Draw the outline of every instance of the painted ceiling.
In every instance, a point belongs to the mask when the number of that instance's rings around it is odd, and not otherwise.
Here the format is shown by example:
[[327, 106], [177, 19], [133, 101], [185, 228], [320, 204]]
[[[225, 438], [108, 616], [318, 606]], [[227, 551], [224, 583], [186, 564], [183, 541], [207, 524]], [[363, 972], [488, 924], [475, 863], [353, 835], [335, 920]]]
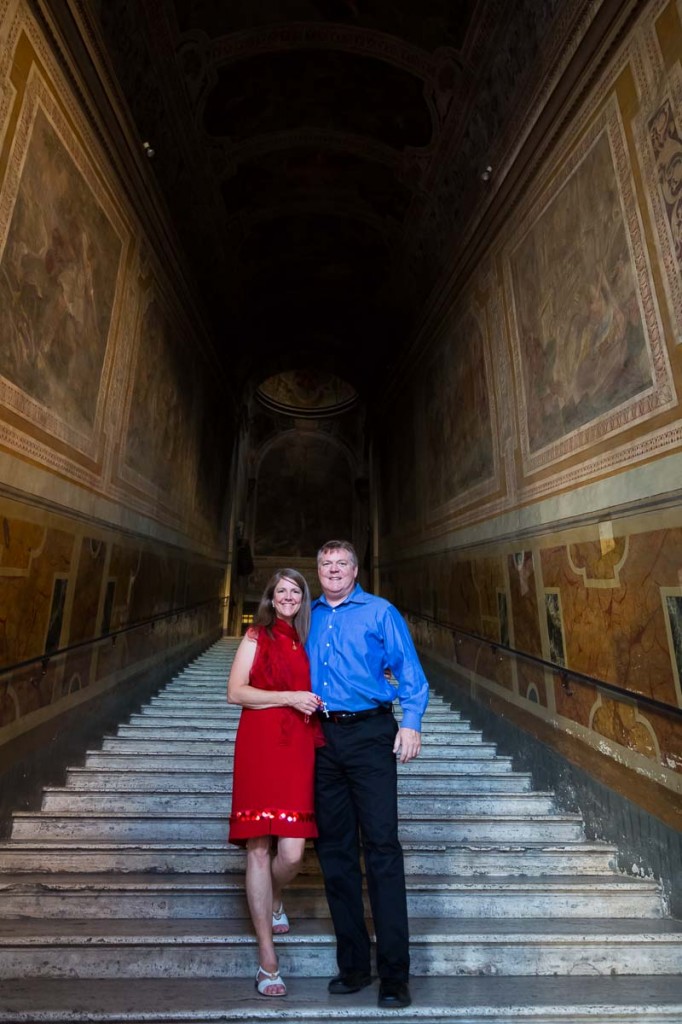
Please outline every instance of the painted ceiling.
[[[91, 0], [98, 27], [140, 140], [154, 147], [152, 167], [229, 375], [243, 387], [284, 371], [314, 368], [338, 375], [367, 397], [383, 382], [398, 353], [407, 346], [425, 310], [475, 243], [479, 227], [519, 142], [519, 125], [535, 118], [548, 77], [591, 5], [583, 0], [295, 0]], [[490, 164], [493, 178], [482, 180]]]

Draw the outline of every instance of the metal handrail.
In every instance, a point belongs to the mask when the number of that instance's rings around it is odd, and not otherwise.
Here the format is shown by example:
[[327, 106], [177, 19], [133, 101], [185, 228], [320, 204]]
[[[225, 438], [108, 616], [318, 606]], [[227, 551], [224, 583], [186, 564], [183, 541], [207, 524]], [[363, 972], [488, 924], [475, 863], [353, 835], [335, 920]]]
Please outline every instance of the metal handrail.
[[119, 636], [148, 626], [152, 632], [157, 622], [192, 612], [211, 604], [225, 605], [227, 598], [223, 597], [216, 597], [197, 603], [177, 608], [131, 623], [112, 631], [45, 653], [5, 666], [0, 666], [0, 675], [5, 675], [38, 664], [42, 665], [42, 673], [45, 674], [51, 661], [61, 656], [86, 647], [111, 641], [113, 647]]
[[460, 636], [484, 644], [490, 648], [493, 653], [500, 652], [511, 657], [517, 658], [560, 676], [562, 687], [569, 697], [573, 695], [568, 684], [569, 680], [588, 685], [628, 703], [642, 705], [658, 712], [682, 720], [682, 708], [662, 702], [654, 698], [625, 689], [617, 685], [552, 662], [485, 637], [402, 606], [403, 613], [423, 620], [433, 625], [451, 632], [455, 637]]

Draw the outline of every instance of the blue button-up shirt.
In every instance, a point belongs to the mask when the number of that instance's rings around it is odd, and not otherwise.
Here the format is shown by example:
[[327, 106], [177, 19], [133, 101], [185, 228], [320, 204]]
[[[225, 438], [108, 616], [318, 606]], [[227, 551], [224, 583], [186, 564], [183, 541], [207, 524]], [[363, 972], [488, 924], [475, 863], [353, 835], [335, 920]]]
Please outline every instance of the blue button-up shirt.
[[428, 702], [428, 685], [406, 623], [396, 608], [385, 599], [366, 593], [357, 583], [350, 595], [339, 605], [331, 607], [323, 595], [313, 602], [310, 632], [306, 646], [309, 656], [313, 691], [321, 697], [329, 710], [360, 711], [370, 709], [378, 704], [392, 702], [396, 695], [395, 687], [384, 677], [384, 670], [390, 668], [398, 683], [398, 696], [403, 712], [401, 726], [420, 731], [422, 718]]

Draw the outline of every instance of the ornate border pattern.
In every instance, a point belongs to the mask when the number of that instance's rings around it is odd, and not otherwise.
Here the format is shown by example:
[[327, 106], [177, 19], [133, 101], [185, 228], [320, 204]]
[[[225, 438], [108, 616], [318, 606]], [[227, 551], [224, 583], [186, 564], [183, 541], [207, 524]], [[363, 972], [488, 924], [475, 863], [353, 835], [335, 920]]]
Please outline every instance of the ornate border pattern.
[[99, 392], [92, 432], [89, 436], [76, 430], [6, 379], [0, 377], [0, 401], [36, 426], [65, 442], [74, 450], [90, 458], [96, 458], [99, 451], [106, 393], [105, 384], [111, 372], [114, 346], [112, 338], [122, 299], [122, 268], [125, 264], [128, 235], [105, 189], [94, 171], [86, 152], [39, 72], [34, 64], [29, 73], [25, 95], [12, 145], [9, 164], [0, 199], [0, 253], [4, 250], [20, 183], [21, 175], [38, 109], [43, 112], [88, 185], [92, 193], [121, 241], [121, 252], [109, 331], [101, 372]]
[[[676, 397], [669, 361], [651, 278], [651, 274], [624, 136], [624, 131], [616, 98], [611, 98], [562, 167], [563, 174], [546, 185], [520, 225], [516, 238], [509, 243], [504, 254], [504, 268], [506, 288], [510, 310], [511, 336], [515, 374], [522, 393], [517, 409], [519, 419], [524, 473], [530, 474], [587, 448], [674, 405]], [[647, 336], [653, 384], [649, 390], [534, 453], [530, 449], [527, 421], [523, 414], [526, 399], [523, 381], [521, 343], [518, 328], [512, 281], [511, 262], [512, 253], [567, 180], [576, 170], [581, 160], [605, 131], [608, 137], [624, 214], [624, 222], [637, 284], [640, 309]]]

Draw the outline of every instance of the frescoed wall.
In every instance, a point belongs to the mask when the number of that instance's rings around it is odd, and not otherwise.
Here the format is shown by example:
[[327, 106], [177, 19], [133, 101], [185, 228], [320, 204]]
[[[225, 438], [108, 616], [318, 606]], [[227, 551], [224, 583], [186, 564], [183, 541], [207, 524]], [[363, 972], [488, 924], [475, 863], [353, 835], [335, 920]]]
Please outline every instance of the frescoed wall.
[[0, 326], [6, 346], [3, 375], [13, 387], [84, 434], [94, 426], [123, 243], [43, 108], [36, 106], [29, 131], [29, 137], [0, 262]]
[[[572, 682], [560, 671], [564, 667], [680, 709], [682, 663], [682, 418], [682, 283], [679, 236], [682, 99], [682, 17], [678, 3], [653, 0], [608, 66], [603, 67], [521, 192], [485, 257], [445, 311], [426, 320], [428, 336], [418, 372], [405, 366], [387, 400], [422, 410], [411, 419], [416, 436], [411, 447], [400, 443], [409, 428], [387, 424], [381, 443], [381, 504], [398, 489], [400, 480], [420, 479], [414, 507], [408, 514], [398, 501], [383, 514], [380, 544], [382, 591], [401, 605], [483, 639], [457, 637], [416, 615], [412, 620], [419, 643], [477, 686], [563, 729], [675, 790], [682, 790], [682, 739], [673, 719], [654, 709], [616, 701], [590, 684]], [[557, 666], [554, 670], [503, 655], [506, 645]]]
[[[139, 658], [165, 657], [160, 639], [146, 645], [132, 636], [105, 654], [82, 654], [56, 659], [45, 672], [9, 677], [1, 668], [115, 631], [121, 626], [189, 604], [216, 599], [213, 615], [198, 625], [197, 638], [214, 636], [221, 621], [216, 602], [224, 590], [229, 471], [235, 417], [216, 368], [210, 363], [202, 330], [172, 251], [156, 252], [152, 222], [142, 224], [135, 211], [152, 204], [132, 201], [130, 186], [140, 175], [124, 173], [111, 160], [105, 126], [94, 123], [93, 110], [66, 75], [24, 0], [0, 4], [0, 538], [0, 742], [67, 707], [75, 694], [111, 685]], [[178, 639], [165, 632], [171, 648]]]
[[[158, 623], [158, 634], [150, 642], [148, 629], [120, 637], [114, 649], [101, 645], [52, 659], [43, 670], [37, 665], [8, 673], [8, 667], [115, 631], [120, 628], [175, 609], [193, 605], [219, 595], [225, 571], [221, 561], [182, 551], [152, 540], [127, 536], [115, 530], [90, 525], [10, 499], [0, 499], [0, 743], [30, 727], [36, 714], [61, 713], [69, 706], [70, 695], [101, 683], [104, 676], [110, 684], [116, 683], [116, 670], [133, 664], [136, 644], [145, 660], [157, 653], [168, 656], [171, 633], [186, 631], [187, 623]], [[221, 610], [216, 600], [194, 624], [197, 640], [203, 631], [214, 636], [221, 620]]]

